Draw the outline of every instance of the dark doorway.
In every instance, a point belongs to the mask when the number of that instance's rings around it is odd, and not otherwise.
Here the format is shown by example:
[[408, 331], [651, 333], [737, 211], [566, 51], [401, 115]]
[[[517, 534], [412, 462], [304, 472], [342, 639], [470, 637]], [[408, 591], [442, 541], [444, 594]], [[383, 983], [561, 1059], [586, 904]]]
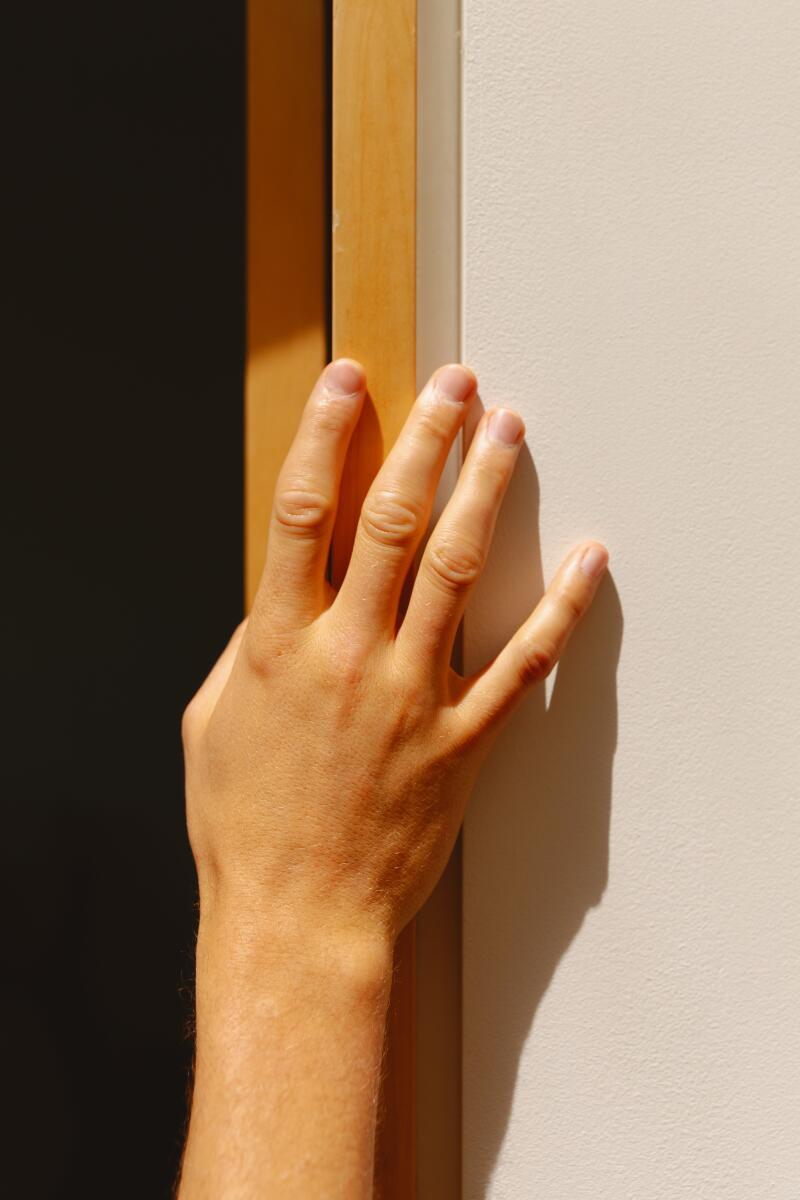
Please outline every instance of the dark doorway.
[[188, 1029], [194, 931], [194, 875], [184, 829], [179, 721], [183, 706], [221, 648], [242, 611], [242, 432], [244, 205], [244, 6], [213, 0], [142, 0], [137, 4], [44, 1], [4, 19], [4, 76], [9, 87], [4, 144], [4, 411], [7, 415], [4, 478], [6, 729], [1, 877], [3, 910], [2, 1013], [4, 1091], [12, 1114], [3, 1161], [4, 1192], [19, 1197], [168, 1197], [178, 1164], [191, 1051]]

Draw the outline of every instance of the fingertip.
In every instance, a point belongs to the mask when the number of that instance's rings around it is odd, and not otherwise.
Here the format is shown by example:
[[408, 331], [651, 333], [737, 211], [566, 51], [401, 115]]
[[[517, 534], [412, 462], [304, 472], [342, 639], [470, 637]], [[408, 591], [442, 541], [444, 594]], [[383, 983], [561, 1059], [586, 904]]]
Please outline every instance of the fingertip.
[[324, 371], [324, 383], [332, 391], [343, 396], [355, 395], [363, 391], [366, 385], [366, 376], [363, 366], [355, 359], [344, 357], [333, 360]]
[[601, 543], [593, 541], [584, 546], [579, 556], [579, 566], [582, 574], [593, 582], [598, 581], [605, 572], [608, 566], [609, 556], [607, 548]]
[[498, 408], [488, 411], [486, 423], [486, 434], [490, 441], [507, 448], [514, 448], [520, 446], [525, 434], [525, 425], [521, 416], [515, 410], [503, 408]]
[[437, 370], [433, 378], [433, 382], [436, 389], [447, 398], [458, 403], [464, 404], [473, 398], [477, 391], [478, 382], [475, 373], [468, 367], [460, 363], [452, 363], [444, 365]]

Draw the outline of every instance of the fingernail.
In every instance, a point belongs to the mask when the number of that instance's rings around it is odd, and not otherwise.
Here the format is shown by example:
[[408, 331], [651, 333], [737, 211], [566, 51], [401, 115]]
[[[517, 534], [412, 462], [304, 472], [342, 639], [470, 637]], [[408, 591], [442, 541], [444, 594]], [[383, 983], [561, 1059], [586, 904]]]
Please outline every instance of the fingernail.
[[341, 358], [336, 360], [329, 365], [325, 374], [325, 384], [332, 391], [343, 396], [353, 395], [363, 390], [365, 383], [365, 372], [359, 363], [352, 359], [346, 358]]
[[475, 392], [477, 388], [477, 381], [475, 375], [467, 368], [459, 364], [451, 364], [438, 369], [434, 379], [434, 385], [437, 391], [448, 399], [461, 404], [465, 403]]
[[608, 553], [605, 547], [593, 543], [583, 554], [580, 561], [580, 568], [582, 573], [591, 580], [599, 579], [607, 567], [608, 561]]
[[524, 435], [525, 429], [524, 424], [520, 416], [511, 410], [503, 409], [497, 409], [490, 414], [487, 429], [487, 433], [491, 441], [507, 447], [514, 447], [520, 443]]

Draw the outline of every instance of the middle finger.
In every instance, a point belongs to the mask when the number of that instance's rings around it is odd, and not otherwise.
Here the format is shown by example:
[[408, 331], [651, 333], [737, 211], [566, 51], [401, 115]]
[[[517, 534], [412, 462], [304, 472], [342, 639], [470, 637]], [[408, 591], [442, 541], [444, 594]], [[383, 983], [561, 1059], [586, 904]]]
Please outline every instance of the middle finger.
[[453, 363], [438, 370], [420, 394], [396, 442], [372, 484], [363, 505], [351, 560], [334, 607], [372, 630], [393, 635], [402, 586], [430, 517], [437, 483], [452, 444], [476, 392], [477, 382], [471, 370]]

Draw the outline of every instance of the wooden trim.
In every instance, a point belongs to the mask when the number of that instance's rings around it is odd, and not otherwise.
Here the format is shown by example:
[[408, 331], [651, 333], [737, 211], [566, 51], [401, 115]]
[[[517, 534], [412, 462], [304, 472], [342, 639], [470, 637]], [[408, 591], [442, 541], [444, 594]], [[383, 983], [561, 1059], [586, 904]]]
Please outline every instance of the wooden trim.
[[[327, 106], [326, 31], [327, 7], [323, 0], [289, 6], [274, 0], [248, 0], [247, 185], [247, 354], [245, 384], [245, 565], [247, 606], [251, 604], [262, 571], [273, 488], [309, 391], [327, 356], [327, 178], [325, 166]], [[348, 562], [361, 501], [387, 448], [392, 444], [414, 399], [416, 388], [416, 55], [415, 0], [335, 0], [333, 18], [333, 229], [332, 256], [333, 354], [357, 357], [367, 369], [371, 394], [349, 455], [332, 553], [332, 578], [340, 583]], [[414, 930], [411, 926], [398, 941], [376, 1159], [376, 1195], [385, 1200], [410, 1200], [414, 1195]]]
[[[334, 583], [342, 579], [349, 557], [361, 502], [386, 450], [392, 445], [415, 398], [416, 382], [416, 0], [335, 0], [333, 19], [333, 127], [332, 150], [333, 194], [333, 354], [356, 357], [366, 367], [370, 399], [351, 448], [333, 544], [332, 567]], [[411, 925], [398, 941], [376, 1155], [375, 1194], [383, 1200], [412, 1200], [415, 1189], [414, 1020], [414, 929]]]
[[247, 352], [245, 382], [245, 550], [246, 602], [249, 609], [262, 571], [272, 495], [278, 472], [295, 433], [302, 409], [327, 356], [328, 215], [326, 158], [327, 142], [327, 4], [322, 0], [287, 5], [283, 0], [249, 0], [247, 15]]

